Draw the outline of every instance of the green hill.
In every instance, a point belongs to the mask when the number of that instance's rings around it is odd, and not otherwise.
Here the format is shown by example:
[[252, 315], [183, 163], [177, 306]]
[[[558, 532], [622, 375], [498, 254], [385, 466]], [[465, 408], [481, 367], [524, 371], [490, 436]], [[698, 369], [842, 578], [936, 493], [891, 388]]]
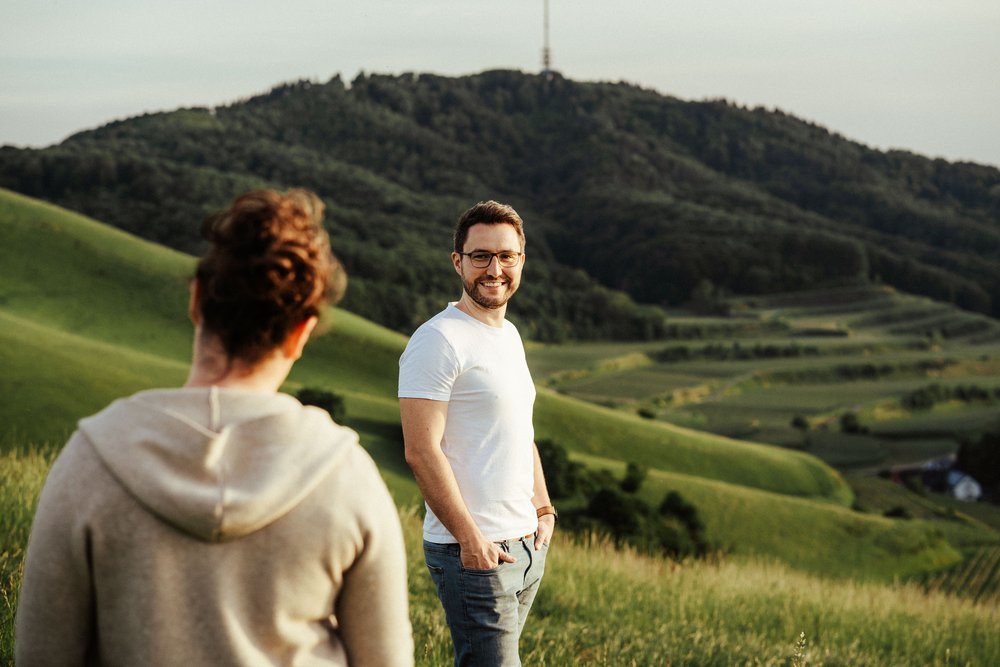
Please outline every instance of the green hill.
[[[8, 448], [62, 440], [78, 418], [99, 409], [111, 399], [149, 386], [181, 384], [189, 355], [190, 326], [186, 318], [186, 281], [192, 270], [192, 259], [22, 196], [0, 190], [0, 322], [0, 357], [6, 370], [0, 380], [2, 443]], [[813, 571], [868, 576], [886, 576], [924, 570], [957, 560], [958, 554], [928, 522], [894, 525], [883, 518], [847, 511], [851, 493], [837, 473], [807, 455], [657, 424], [542, 391], [536, 408], [538, 435], [559, 440], [580, 460], [596, 467], [623, 466], [625, 461], [639, 460], [654, 469], [645, 492], [659, 495], [673, 488], [696, 500], [713, 542], [739, 553], [765, 554]], [[339, 309], [333, 314], [331, 330], [313, 341], [289, 382], [290, 388], [306, 385], [329, 389], [347, 397], [348, 423], [359, 431], [401, 504], [415, 503], [419, 496], [402, 457], [395, 389], [397, 361], [406, 338]], [[785, 539], [773, 522], [794, 526], [795, 539]], [[850, 561], [850, 572], [831, 565]]]
[[[454, 78], [422, 74], [360, 75], [348, 85], [338, 77], [322, 84], [304, 81], [277, 86], [265, 94], [213, 109], [185, 109], [127, 119], [76, 135], [46, 150], [0, 148], [0, 185], [51, 201], [188, 253], [199, 248], [198, 221], [242, 191], [261, 184], [311, 187], [330, 205], [333, 239], [354, 280], [345, 308], [406, 334], [454, 293], [450, 268], [444, 260], [452, 223], [462, 210], [479, 199], [498, 198], [514, 203], [528, 223], [528, 278], [512, 314], [532, 339], [655, 339], [668, 331], [661, 306], [681, 303], [706, 294], [766, 294], [832, 284], [885, 284], [983, 313], [1000, 314], [1000, 169], [933, 159], [898, 151], [878, 152], [784, 113], [715, 101], [688, 102], [622, 83], [583, 83], [504, 70]], [[421, 284], [418, 296], [408, 286]]]

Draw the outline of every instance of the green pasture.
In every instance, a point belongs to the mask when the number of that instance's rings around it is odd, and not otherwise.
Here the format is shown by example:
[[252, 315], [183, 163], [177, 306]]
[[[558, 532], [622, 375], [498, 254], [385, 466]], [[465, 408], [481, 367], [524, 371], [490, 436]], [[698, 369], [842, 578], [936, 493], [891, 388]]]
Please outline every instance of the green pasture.
[[639, 463], [666, 471], [695, 475], [789, 495], [824, 498], [844, 505], [851, 502], [850, 490], [837, 473], [813, 457], [777, 448], [732, 440], [659, 422], [648, 421], [614, 410], [590, 405], [540, 388], [536, 404], [535, 426], [537, 437], [555, 440], [570, 451]]
[[[822, 498], [791, 498], [768, 491], [695, 476], [652, 469], [636, 495], [652, 507], [657, 507], [669, 491], [676, 491], [695, 505], [703, 519], [706, 538], [714, 550], [731, 555], [775, 558], [798, 569], [820, 576], [891, 581], [894, 577], [907, 576], [940, 569], [960, 562], [963, 556], [949, 541], [985, 539], [980, 525], [974, 520], [947, 516], [952, 523], [946, 537], [939, 522], [893, 520], [876, 513], [860, 512]], [[574, 455], [575, 459], [594, 469], [607, 469], [620, 478], [626, 466], [620, 461], [596, 456]], [[992, 543], [1000, 544], [1000, 536], [993, 536]]]
[[188, 299], [187, 284], [194, 271], [194, 258], [132, 236], [74, 213], [0, 189], [0, 311], [87, 338], [176, 359], [186, 359], [190, 352], [190, 328], [185, 326]]
[[131, 348], [99, 341], [49, 327], [7, 313], [0, 309], [0, 379], [0, 424], [4, 425], [0, 438], [0, 450], [26, 442], [61, 444], [73, 429], [77, 420], [102, 408], [116, 398], [154, 386], [182, 385], [187, 373], [187, 364], [180, 361], [144, 353]]

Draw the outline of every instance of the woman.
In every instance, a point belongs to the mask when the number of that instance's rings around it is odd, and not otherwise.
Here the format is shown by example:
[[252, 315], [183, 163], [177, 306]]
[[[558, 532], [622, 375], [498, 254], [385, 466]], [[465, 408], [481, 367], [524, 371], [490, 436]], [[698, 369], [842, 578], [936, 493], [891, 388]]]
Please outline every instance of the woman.
[[283, 194], [263, 189], [240, 196], [229, 209], [206, 220], [204, 234], [211, 245], [193, 280], [190, 315], [196, 329], [192, 367], [184, 388], [149, 390], [115, 402], [99, 414], [84, 419], [53, 466], [42, 493], [32, 529], [16, 621], [16, 660], [21, 665], [412, 665], [413, 648], [408, 614], [404, 548], [396, 510], [375, 466], [351, 430], [335, 424], [325, 412], [277, 392], [315, 327], [322, 304], [340, 297], [345, 281], [321, 225], [323, 205], [315, 195], [298, 189]]

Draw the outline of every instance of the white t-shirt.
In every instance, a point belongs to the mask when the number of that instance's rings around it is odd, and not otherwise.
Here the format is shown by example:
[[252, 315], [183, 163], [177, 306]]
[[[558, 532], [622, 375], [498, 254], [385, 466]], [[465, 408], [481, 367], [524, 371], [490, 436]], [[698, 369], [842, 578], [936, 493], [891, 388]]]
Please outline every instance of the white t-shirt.
[[[536, 393], [527, 365], [523, 346], [516, 327], [505, 319], [502, 327], [490, 327], [451, 305], [422, 325], [413, 335], [400, 359], [398, 398], [419, 398], [448, 402], [447, 418], [441, 447], [455, 475], [462, 497], [485, 539], [500, 540], [532, 534], [537, 528], [537, 518], [532, 501], [534, 477], [532, 409]], [[437, 543], [453, 543], [457, 541], [428, 507], [424, 524], [424, 540]]]

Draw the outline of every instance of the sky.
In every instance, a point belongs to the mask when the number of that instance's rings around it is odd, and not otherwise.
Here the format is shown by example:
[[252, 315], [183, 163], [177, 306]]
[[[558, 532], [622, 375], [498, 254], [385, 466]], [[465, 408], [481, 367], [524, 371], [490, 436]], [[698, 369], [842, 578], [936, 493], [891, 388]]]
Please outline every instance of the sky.
[[[550, 0], [550, 40], [554, 68], [567, 78], [584, 81], [624, 81], [686, 100], [725, 98], [736, 103], [782, 110], [877, 149], [904, 149], [927, 156], [1000, 165], [1000, 1], [991, 0], [703, 0], [696, 3], [659, 0]], [[464, 75], [491, 69], [540, 70], [543, 39], [543, 0], [286, 0], [266, 3], [229, 0], [173, 0], [156, 3], [130, 0], [4, 0], [0, 9], [0, 145], [45, 146], [112, 120], [188, 106], [219, 106], [265, 91], [282, 82], [303, 79], [325, 82], [338, 73], [348, 82], [360, 72], [396, 74], [410, 72]]]

